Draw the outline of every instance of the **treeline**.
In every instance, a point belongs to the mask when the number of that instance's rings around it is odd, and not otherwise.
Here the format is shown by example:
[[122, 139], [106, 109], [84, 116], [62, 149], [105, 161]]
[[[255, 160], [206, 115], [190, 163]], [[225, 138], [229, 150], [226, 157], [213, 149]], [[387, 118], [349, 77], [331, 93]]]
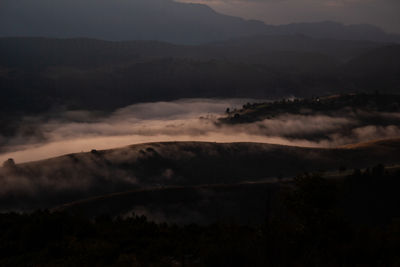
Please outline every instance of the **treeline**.
[[[103, 216], [90, 220], [64, 213], [50, 213], [42, 210], [31, 214], [1, 214], [0, 219], [0, 266], [104, 266], [108, 265], [121, 266], [266, 266], [270, 265], [307, 266], [343, 266], [347, 265], [380, 266], [395, 266], [400, 264], [400, 256], [397, 251], [400, 246], [400, 222], [398, 189], [400, 184], [400, 172], [386, 172], [381, 164], [373, 168], [363, 171], [355, 170], [353, 174], [342, 180], [327, 180], [318, 175], [304, 175], [297, 177], [294, 188], [281, 195], [284, 211], [279, 213], [270, 213], [267, 207], [265, 223], [255, 227], [219, 223], [207, 226], [191, 225], [181, 226], [149, 222], [143, 217], [112, 218]], [[365, 212], [358, 210], [361, 206], [365, 206]]]
[[[378, 112], [387, 113], [394, 113], [400, 111], [400, 95], [396, 94], [382, 94], [377, 90], [373, 93], [361, 93], [341, 94], [317, 97], [287, 99], [283, 98], [272, 102], [256, 103], [247, 103], [243, 105], [241, 109], [236, 109], [232, 110], [229, 108], [226, 109], [226, 116], [220, 119], [221, 122], [230, 123], [244, 123], [258, 121], [275, 117], [283, 114], [310, 115], [321, 114], [333, 116], [347, 115], [351, 113], [354, 116], [359, 116], [360, 121], [366, 124], [372, 124], [376, 123], [382, 125], [396, 124], [399, 122], [391, 118], [386, 118], [376, 119], [379, 117]], [[370, 113], [372, 114], [357, 114], [361, 111]]]

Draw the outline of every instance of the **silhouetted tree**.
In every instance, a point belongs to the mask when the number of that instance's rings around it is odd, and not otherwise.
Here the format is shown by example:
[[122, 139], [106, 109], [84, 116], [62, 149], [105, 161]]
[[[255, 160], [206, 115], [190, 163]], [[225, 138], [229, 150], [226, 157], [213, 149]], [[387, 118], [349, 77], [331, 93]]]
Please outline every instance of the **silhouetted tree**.
[[10, 158], [4, 162], [3, 165], [4, 168], [13, 168], [15, 167], [15, 163], [14, 159]]

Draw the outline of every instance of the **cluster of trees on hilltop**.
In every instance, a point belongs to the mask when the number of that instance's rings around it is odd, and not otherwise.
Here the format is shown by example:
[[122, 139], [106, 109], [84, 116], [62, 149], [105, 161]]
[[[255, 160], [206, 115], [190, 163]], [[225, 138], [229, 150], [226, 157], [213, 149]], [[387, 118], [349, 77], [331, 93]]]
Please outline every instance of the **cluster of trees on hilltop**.
[[[228, 107], [226, 113], [227, 116], [220, 119], [221, 122], [236, 123], [244, 123], [258, 121], [279, 116], [283, 114], [301, 114], [305, 115], [322, 114], [333, 116], [343, 116], [350, 112], [356, 113], [358, 111], [371, 112], [374, 117], [380, 112], [385, 113], [396, 113], [400, 111], [400, 95], [394, 94], [381, 94], [377, 89], [374, 93], [366, 94], [367, 93], [345, 94], [317, 97], [285, 99], [285, 98], [271, 102], [249, 103], [244, 104], [241, 109], [230, 110]], [[398, 122], [386, 118], [379, 121], [379, 125], [384, 125], [397, 124]], [[376, 117], [374, 121], [369, 121], [368, 115], [362, 114], [362, 123], [366, 124], [371, 123], [376, 123]]]

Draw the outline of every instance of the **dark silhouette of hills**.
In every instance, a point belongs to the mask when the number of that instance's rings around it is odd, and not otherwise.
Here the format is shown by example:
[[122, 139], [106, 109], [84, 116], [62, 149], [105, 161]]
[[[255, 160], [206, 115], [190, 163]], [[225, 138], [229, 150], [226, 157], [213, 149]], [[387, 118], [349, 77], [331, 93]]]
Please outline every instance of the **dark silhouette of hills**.
[[350, 166], [354, 168], [363, 168], [380, 163], [391, 164], [398, 164], [400, 159], [400, 140], [394, 139], [366, 143], [359, 145], [330, 149], [297, 147], [256, 143], [219, 143], [197, 142], [176, 142], [141, 144], [117, 149], [99, 151], [95, 150], [85, 153], [72, 154], [40, 161], [20, 164], [6, 161], [0, 171], [0, 181], [2, 185], [0, 210], [48, 208], [68, 202], [108, 194], [140, 189], [156, 189], [161, 187], [176, 186], [180, 187], [219, 184], [233, 184], [248, 182], [262, 182], [278, 177], [293, 177], [299, 173], [323, 170], [328, 171], [336, 171], [342, 166]]
[[347, 63], [344, 69], [349, 79], [353, 80], [358, 88], [373, 89], [379, 91], [384, 90], [387, 92], [393, 92], [398, 93], [400, 89], [400, 45], [392, 45], [388, 46], [377, 48], [351, 60]]
[[10, 126], [10, 122], [3, 123], [12, 112], [24, 113], [41, 112], [55, 106], [64, 106], [68, 108], [109, 110], [135, 103], [146, 101], [168, 100], [191, 97], [253, 97], [257, 98], [295, 96], [307, 96], [356, 91], [376, 91], [396, 93], [399, 87], [398, 69], [396, 58], [398, 46], [362, 41], [348, 41], [317, 39], [299, 35], [283, 36], [264, 36], [260, 35], [203, 45], [177, 45], [155, 41], [136, 41], [114, 42], [91, 39], [6, 38], [0, 38], [0, 76], [2, 124]]
[[349, 41], [325, 39], [316, 39], [301, 35], [256, 35], [243, 38], [232, 39], [225, 41], [211, 43], [203, 45], [176, 45], [169, 43], [154, 41], [135, 41], [113, 42], [86, 38], [74, 39], [28, 38], [0, 38], [0, 65], [5, 67], [32, 68], [44, 68], [52, 66], [93, 67], [109, 64], [117, 64], [142, 61], [157, 58], [189, 58], [202, 60], [217, 59], [226, 59], [244, 62], [270, 64], [274, 61], [285, 66], [285, 53], [287, 54], [286, 58], [293, 57], [292, 61], [297, 65], [306, 63], [294, 58], [299, 55], [331, 57], [339, 61], [344, 61], [381, 46], [379, 43], [366, 41]]
[[400, 42], [400, 35], [396, 34], [389, 34], [384, 31], [378, 27], [369, 24], [347, 25], [331, 21], [322, 21], [324, 22], [310, 23], [294, 23], [286, 25], [277, 26], [279, 32], [283, 34], [297, 34], [299, 33], [317, 38], [322, 38], [342, 40], [370, 40], [384, 42]]
[[30, 213], [0, 213], [0, 226], [3, 230], [0, 236], [0, 265], [5, 266], [33, 266], [38, 265], [55, 266], [216, 266], [220, 267], [253, 266], [344, 266], [363, 265], [395, 266], [399, 261], [399, 207], [400, 197], [398, 193], [400, 173], [398, 169], [388, 168], [380, 164], [365, 170], [354, 170], [353, 174], [342, 174], [334, 179], [316, 174], [299, 176], [291, 183], [226, 185], [179, 188], [161, 188], [110, 195], [73, 203], [55, 211], [38, 211]]
[[61, 0], [53, 1], [45, 0], [35, 1], [24, 0], [20, 1], [3, 1], [0, 23], [0, 36], [35, 36], [58, 37], [85, 37], [112, 40], [159, 40], [180, 43], [199, 43], [239, 36], [263, 33], [267, 28], [262, 22], [254, 21], [247, 21], [239, 18], [218, 14], [206, 5], [180, 3], [169, 0], [118, 0], [114, 1], [98, 0]]
[[180, 3], [169, 0], [116, 0], [112, 1], [102, 0], [39, 0], [35, 1], [27, 0], [3, 0], [0, 12], [0, 36], [36, 36], [66, 38], [84, 37], [109, 40], [154, 40], [185, 44], [196, 44], [258, 34], [302, 34], [319, 38], [355, 40], [370, 40], [382, 42], [400, 42], [399, 35], [388, 34], [376, 27], [369, 25], [354, 25], [346, 26], [336, 22], [300, 23], [277, 26], [267, 25], [262, 22], [253, 20], [246, 20], [236, 17], [220, 14], [205, 5]]
[[281, 212], [285, 204], [282, 198], [299, 183], [303, 183], [302, 179], [314, 179], [320, 175], [339, 190], [343, 190], [341, 195], [334, 199], [321, 184], [311, 184], [316, 192], [330, 199], [338, 201], [337, 205], [350, 221], [358, 225], [384, 225], [400, 215], [398, 204], [400, 197], [397, 193], [396, 188], [399, 184], [399, 166], [386, 168], [381, 163], [362, 171], [357, 169], [337, 172], [332, 176], [328, 174], [300, 175], [293, 179], [286, 179], [258, 182], [251, 182], [235, 184], [214, 184], [210, 185], [162, 187], [129, 191], [101, 196], [68, 203], [52, 209], [52, 211], [61, 211], [93, 218], [106, 214], [112, 217], [128, 215], [134, 212], [140, 215], [144, 215], [152, 221], [185, 224], [195, 223], [200, 224], [208, 224], [227, 221], [247, 225], [256, 225], [264, 222], [266, 218], [275, 216]]
[[216, 42], [213, 43], [209, 46], [223, 48], [219, 53], [233, 53], [233, 51], [238, 54], [250, 54], [252, 53], [260, 55], [269, 51], [293, 51], [307, 53], [317, 53], [331, 56], [340, 61], [346, 61], [373, 49], [383, 45], [379, 43], [370, 41], [350, 40], [343, 40], [323, 38], [312, 38], [303, 34], [294, 34], [280, 35], [258, 35], [232, 39], [226, 41]]

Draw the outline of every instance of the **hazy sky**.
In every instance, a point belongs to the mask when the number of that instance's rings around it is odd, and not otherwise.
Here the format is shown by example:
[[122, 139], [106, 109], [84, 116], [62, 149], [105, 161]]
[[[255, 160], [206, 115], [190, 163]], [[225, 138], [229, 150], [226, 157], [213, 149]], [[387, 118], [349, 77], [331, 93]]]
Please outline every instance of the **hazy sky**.
[[244, 17], [244, 18], [261, 20], [269, 24], [284, 24], [294, 22], [307, 22], [331, 20], [341, 22], [347, 24], [362, 24], [364, 23], [377, 25], [390, 32], [395, 32], [400, 33], [400, 0], [176, 0], [182, 2], [193, 2], [207, 4], [217, 11], [227, 14]]

